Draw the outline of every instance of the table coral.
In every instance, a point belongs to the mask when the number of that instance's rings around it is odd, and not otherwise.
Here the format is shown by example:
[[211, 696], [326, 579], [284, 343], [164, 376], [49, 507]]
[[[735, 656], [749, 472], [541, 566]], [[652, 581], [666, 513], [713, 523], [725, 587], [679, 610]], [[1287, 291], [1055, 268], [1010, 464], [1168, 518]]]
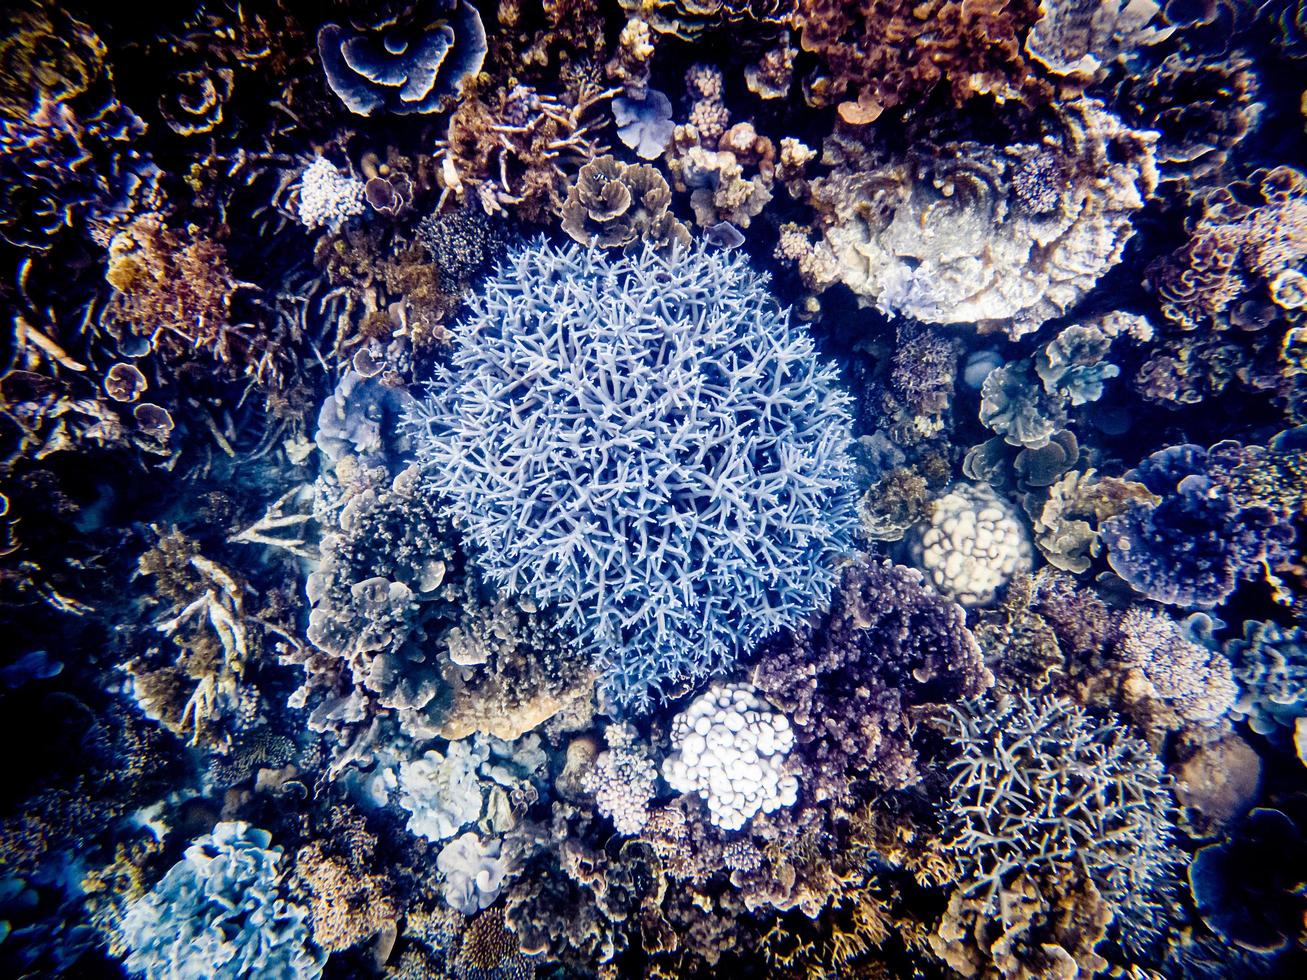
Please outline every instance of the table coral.
[[[565, 621], [604, 665], [608, 691], [626, 706], [642, 706], [673, 683], [727, 666], [749, 643], [802, 614], [832, 579], [827, 561], [846, 546], [854, 519], [848, 476], [846, 399], [829, 372], [739, 255], [675, 250], [665, 259], [650, 248], [619, 258], [536, 242], [514, 253], [472, 305], [447, 383], [412, 412], [409, 422], [433, 492], [445, 493], [492, 578], [509, 590], [559, 605]], [[765, 380], [793, 372], [781, 405]], [[786, 529], [802, 522], [801, 536]], [[672, 322], [692, 328], [667, 331]]]
[[971, 142], [918, 145], [906, 155], [887, 154], [883, 149], [839, 133], [828, 139], [823, 157], [831, 172], [810, 182], [810, 200], [817, 211], [823, 240], [814, 247], [816, 257], [807, 264], [809, 287], [820, 290], [839, 280], [849, 286], [862, 304], [936, 323], [974, 322], [982, 330], [1004, 329], [1015, 339], [1070, 309], [1121, 256], [1134, 231], [1132, 218], [1156, 187], [1155, 134], [1129, 128], [1099, 101], [1085, 99], [1061, 104], [1049, 119], [1039, 142], [1012, 141], [1007, 147]]
[[439, 112], [458, 99], [463, 81], [479, 73], [487, 51], [486, 37], [479, 13], [467, 0], [423, 0], [402, 16], [384, 13], [372, 19], [352, 23], [347, 27], [331, 23], [320, 28], [317, 46], [329, 87], [353, 113], [366, 116], [381, 110], [398, 114]]

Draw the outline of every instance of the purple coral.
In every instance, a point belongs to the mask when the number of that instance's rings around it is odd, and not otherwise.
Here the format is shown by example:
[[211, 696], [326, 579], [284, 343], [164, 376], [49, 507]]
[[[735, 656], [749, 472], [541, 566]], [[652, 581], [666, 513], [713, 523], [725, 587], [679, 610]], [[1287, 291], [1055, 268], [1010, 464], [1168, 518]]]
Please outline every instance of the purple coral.
[[811, 338], [794, 327], [740, 255], [675, 248], [666, 256], [649, 248], [622, 257], [538, 240], [513, 253], [472, 301], [451, 370], [409, 414], [409, 423], [428, 482], [446, 495], [493, 580], [511, 590], [554, 605], [606, 667], [606, 688], [621, 705], [639, 707], [675, 682], [717, 671], [767, 635], [798, 620], [825, 596], [834, 578], [833, 559], [850, 546], [856, 506], [851, 490], [849, 398], [836, 384], [837, 370], [817, 358]]
[[790, 718], [805, 765], [805, 786], [814, 799], [845, 798], [853, 791], [849, 779], [860, 776], [882, 786], [901, 787], [918, 779], [908, 711], [914, 705], [949, 702], [981, 693], [993, 683], [961, 607], [931, 590], [918, 570], [862, 558], [845, 566], [828, 615], [765, 643], [752, 673], [755, 687]]
[[1294, 539], [1294, 531], [1268, 507], [1256, 504], [1245, 506], [1212, 476], [1208, 451], [1199, 446], [1187, 444], [1162, 449], [1125, 474], [1125, 479], [1140, 482], [1163, 499], [1155, 506], [1139, 501], [1130, 501], [1125, 512], [1103, 522], [1101, 536], [1109, 547], [1109, 562], [1115, 572], [1139, 592], [1159, 602], [1211, 608], [1232, 594], [1240, 579], [1251, 578], [1269, 562], [1281, 556]]

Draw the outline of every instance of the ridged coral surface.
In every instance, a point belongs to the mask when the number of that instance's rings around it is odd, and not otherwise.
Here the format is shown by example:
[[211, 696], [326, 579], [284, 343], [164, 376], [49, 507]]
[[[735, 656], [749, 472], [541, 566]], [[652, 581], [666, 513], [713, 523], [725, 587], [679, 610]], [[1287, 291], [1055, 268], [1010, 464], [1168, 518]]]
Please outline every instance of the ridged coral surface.
[[846, 397], [806, 336], [795, 328], [742, 258], [695, 249], [661, 257], [649, 247], [625, 258], [537, 241], [510, 256], [470, 305], [450, 371], [408, 418], [428, 480], [445, 494], [495, 582], [562, 607], [565, 621], [604, 663], [609, 692], [621, 703], [638, 707], [675, 682], [719, 670], [755, 641], [800, 617], [819, 602], [833, 581], [832, 559], [849, 545], [853, 520]]

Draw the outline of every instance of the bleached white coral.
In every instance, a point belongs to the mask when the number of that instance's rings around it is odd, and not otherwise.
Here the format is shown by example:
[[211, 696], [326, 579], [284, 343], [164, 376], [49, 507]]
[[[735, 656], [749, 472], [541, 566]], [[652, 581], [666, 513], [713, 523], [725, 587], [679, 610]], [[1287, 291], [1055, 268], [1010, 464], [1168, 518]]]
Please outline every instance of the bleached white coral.
[[958, 483], [933, 503], [929, 519], [915, 530], [910, 546], [913, 559], [936, 589], [966, 607], [988, 605], [1015, 574], [1032, 568], [1032, 550], [1029, 531], [1013, 505], [999, 496], [987, 484]]
[[351, 176], [340, 172], [324, 157], [317, 156], [302, 174], [299, 185], [298, 216], [301, 223], [310, 228], [327, 227], [333, 234], [349, 219], [362, 213], [365, 208], [363, 195], [364, 183]]
[[644, 747], [637, 743], [635, 730], [629, 725], [617, 724], [608, 727], [604, 735], [609, 747], [596, 758], [593, 768], [583, 774], [581, 783], [585, 791], [594, 794], [599, 811], [612, 819], [619, 834], [634, 835], [640, 832], [648, 817], [648, 804], [655, 794], [656, 768], [645, 752]]
[[410, 814], [408, 828], [413, 833], [435, 841], [451, 837], [463, 826], [480, 817], [483, 799], [477, 767], [489, 758], [489, 746], [469, 740], [451, 742], [446, 753], [430, 750], [421, 757], [401, 764], [399, 773], [400, 803]]
[[447, 843], [437, 856], [437, 870], [445, 876], [444, 897], [450, 906], [466, 915], [472, 915], [493, 903], [506, 883], [510, 872], [510, 861], [499, 838], [482, 839], [471, 831]]
[[782, 774], [782, 766], [795, 741], [789, 720], [761, 698], [749, 684], [716, 684], [697, 698], [673, 721], [671, 732], [674, 752], [665, 759], [662, 767], [665, 780], [677, 792], [699, 794], [708, 804], [711, 822], [725, 830], [737, 830], [759, 811], [769, 812], [795, 804], [799, 783], [795, 776]]

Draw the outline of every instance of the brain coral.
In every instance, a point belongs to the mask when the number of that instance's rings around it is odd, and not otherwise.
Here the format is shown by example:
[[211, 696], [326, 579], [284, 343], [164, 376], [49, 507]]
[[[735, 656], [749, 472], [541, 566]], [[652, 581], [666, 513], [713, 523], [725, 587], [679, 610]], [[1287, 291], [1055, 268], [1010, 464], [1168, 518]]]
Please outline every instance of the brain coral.
[[254, 976], [309, 980], [320, 977], [326, 957], [308, 942], [307, 909], [287, 902], [279, 887], [281, 848], [269, 848], [270, 834], [245, 823], [228, 821], [217, 824], [212, 834], [197, 838], [153, 890], [129, 905], [122, 927], [127, 968], [152, 980], [226, 980]]
[[469, 540], [498, 584], [560, 607], [565, 620], [604, 664], [608, 691], [623, 705], [645, 706], [651, 694], [730, 663], [741, 650], [808, 612], [835, 580], [830, 559], [849, 546], [855, 511], [850, 480], [848, 396], [835, 385], [836, 371], [816, 356], [811, 338], [797, 331], [741, 256], [677, 249], [662, 257], [651, 248], [621, 257], [536, 240], [510, 256], [473, 301], [450, 369], [408, 416], [427, 479], [448, 495]]
[[864, 305], [934, 323], [975, 322], [982, 330], [1005, 329], [1015, 338], [1070, 309], [1120, 258], [1134, 230], [1130, 220], [1156, 186], [1155, 133], [1130, 129], [1098, 101], [1083, 99], [1061, 105], [1038, 140], [1002, 146], [967, 141], [933, 146], [921, 142], [906, 156], [893, 156], [841, 134], [828, 140], [823, 160], [832, 171], [811, 183], [811, 196], [825, 238], [800, 265], [810, 286], [821, 289], [839, 280], [849, 286]]

